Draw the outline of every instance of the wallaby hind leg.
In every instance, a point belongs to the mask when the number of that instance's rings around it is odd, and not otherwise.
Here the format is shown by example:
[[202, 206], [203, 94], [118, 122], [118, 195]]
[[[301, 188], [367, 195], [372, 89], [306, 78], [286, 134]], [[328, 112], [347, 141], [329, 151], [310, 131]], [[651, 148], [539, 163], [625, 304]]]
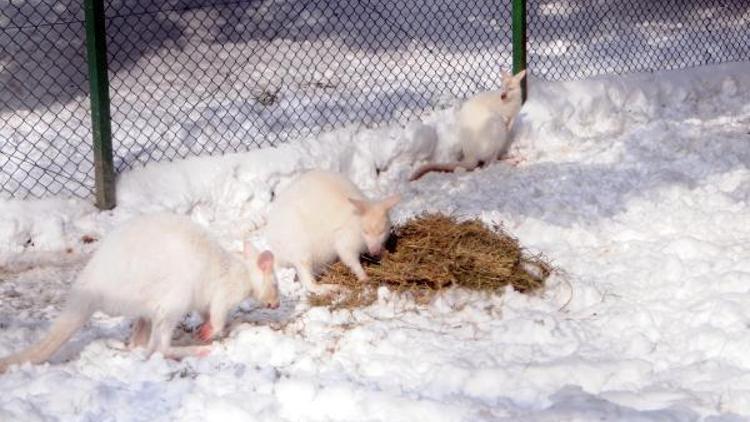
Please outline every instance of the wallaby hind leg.
[[152, 321], [151, 331], [147, 347], [147, 356], [151, 356], [155, 351], [163, 352], [170, 347], [173, 331], [177, 324], [176, 320], [161, 318], [154, 318]]
[[508, 155], [504, 157], [500, 160], [512, 166], [517, 167], [526, 162], [526, 158], [524, 156], [518, 155]]
[[153, 352], [158, 351], [166, 358], [178, 360], [190, 356], [204, 356], [210, 353], [211, 346], [191, 346], [175, 347], [171, 346], [172, 334], [177, 324], [177, 320], [165, 319], [167, 320], [154, 321], [148, 348], [149, 357]]
[[296, 268], [298, 278], [308, 292], [318, 294], [325, 294], [334, 290], [333, 286], [319, 284], [316, 280], [309, 263], [305, 262], [306, 263], [298, 263], [294, 264], [295, 270]]
[[151, 336], [148, 341], [148, 347], [147, 352], [149, 357], [158, 350], [165, 358], [178, 360], [190, 356], [205, 356], [211, 352], [211, 346], [194, 346], [172, 347], [172, 334], [177, 324], [177, 320], [169, 319], [161, 319], [153, 322], [153, 326], [151, 330]]
[[132, 349], [133, 348], [141, 347], [145, 346], [151, 334], [151, 320], [142, 317], [133, 322], [132, 334], [128, 343], [128, 347]]
[[475, 170], [480, 165], [480, 161], [478, 158], [474, 157], [470, 157], [468, 158], [464, 158], [461, 163], [461, 164], [457, 169], [457, 170], [462, 169], [462, 171], [470, 172], [471, 171]]

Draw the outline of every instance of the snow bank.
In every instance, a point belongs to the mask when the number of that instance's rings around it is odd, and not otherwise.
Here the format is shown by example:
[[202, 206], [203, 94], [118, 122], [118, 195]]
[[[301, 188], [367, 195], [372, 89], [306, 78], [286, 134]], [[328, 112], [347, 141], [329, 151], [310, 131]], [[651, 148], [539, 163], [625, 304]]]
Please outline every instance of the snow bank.
[[[728, 64], [697, 69], [563, 82], [530, 81], [530, 98], [517, 121], [511, 153], [536, 163], [533, 187], [535, 195], [542, 195], [541, 188], [558, 182], [543, 179], [550, 173], [544, 165], [559, 167], [591, 158], [592, 151], [609, 151], [596, 156], [600, 182], [605, 183], [622, 183], [628, 179], [617, 172], [632, 172], [632, 177], [639, 178], [639, 162], [657, 153], [665, 159], [678, 154], [688, 154], [687, 166], [693, 168], [700, 161], [709, 160], [711, 165], [702, 166], [706, 172], [718, 172], [746, 161], [747, 153], [742, 142], [726, 144], [701, 136], [702, 131], [726, 128], [720, 135], [730, 140], [748, 123], [736, 117], [748, 114], [750, 77], [745, 64]], [[455, 159], [459, 151], [453, 123], [453, 107], [449, 107], [403, 127], [369, 129], [354, 125], [294, 144], [219, 157], [197, 157], [169, 163], [156, 163], [122, 174], [118, 181], [118, 207], [113, 217], [163, 210], [192, 215], [195, 219], [207, 223], [243, 220], [243, 231], [250, 231], [263, 224], [264, 213], [276, 189], [306, 169], [327, 168], [346, 174], [373, 196], [397, 190], [414, 191], [404, 181], [416, 163], [429, 159], [446, 160]], [[0, 231], [8, 241], [0, 244], [0, 254], [23, 250], [37, 225], [50, 226], [43, 231], [48, 239], [33, 243], [42, 250], [58, 250], [82, 232], [69, 223], [94, 210], [75, 200], [58, 201], [53, 199], [44, 201], [0, 201], [0, 212], [7, 217], [0, 227]], [[681, 175], [673, 169], [664, 169], [653, 177], [639, 181], [654, 186], [679, 180]], [[566, 208], [586, 208], [592, 198], [575, 198]], [[563, 181], [572, 177], [581, 167], [572, 164], [558, 189], [573, 189]], [[628, 189], [616, 189], [608, 193], [598, 190], [598, 194], [621, 195]], [[453, 196], [435, 208], [452, 208]], [[55, 217], [36, 209], [53, 208]], [[516, 170], [500, 165], [500, 171], [512, 173]], [[561, 212], [548, 207], [537, 212]], [[413, 202], [424, 203], [422, 199], [415, 197]]]

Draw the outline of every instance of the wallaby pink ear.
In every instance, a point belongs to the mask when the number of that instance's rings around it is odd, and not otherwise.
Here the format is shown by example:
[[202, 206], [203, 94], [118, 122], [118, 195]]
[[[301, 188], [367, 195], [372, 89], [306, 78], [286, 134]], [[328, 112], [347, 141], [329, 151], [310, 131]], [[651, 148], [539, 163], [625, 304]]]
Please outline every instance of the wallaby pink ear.
[[257, 264], [259, 269], [264, 273], [268, 273], [273, 270], [274, 262], [274, 254], [270, 251], [266, 250], [261, 252], [257, 260]]
[[382, 200], [381, 203], [386, 209], [390, 209], [400, 202], [402, 198], [400, 194], [394, 194]]
[[511, 76], [510, 74], [503, 69], [501, 69], [500, 74], [501, 72], [501, 77], [504, 79], [510, 78]]
[[247, 258], [251, 258], [255, 255], [257, 254], [257, 250], [255, 248], [253, 244], [250, 240], [244, 240], [243, 245], [243, 255]]
[[517, 81], [521, 81], [526, 75], [527, 69], [524, 69], [514, 75], [515, 80]]
[[365, 214], [369, 208], [369, 203], [365, 200], [350, 198], [348, 198], [349, 202], [354, 206], [357, 214], [360, 215]]

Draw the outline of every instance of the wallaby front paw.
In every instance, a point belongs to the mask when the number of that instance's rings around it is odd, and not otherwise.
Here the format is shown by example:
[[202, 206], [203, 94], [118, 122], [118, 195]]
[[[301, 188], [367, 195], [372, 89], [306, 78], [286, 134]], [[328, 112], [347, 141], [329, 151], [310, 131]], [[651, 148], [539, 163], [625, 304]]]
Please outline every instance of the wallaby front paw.
[[514, 155], [512, 156], [507, 156], [502, 159], [502, 161], [512, 166], [517, 167], [522, 164], [526, 162], [526, 158], [522, 156]]
[[369, 277], [367, 274], [363, 274], [357, 276], [358, 281], [363, 283], [369, 281]]
[[337, 292], [340, 288], [338, 286], [330, 284], [317, 284], [310, 289], [310, 293], [320, 295], [325, 295]]
[[201, 325], [197, 331], [194, 336], [199, 340], [205, 343], [211, 341], [214, 334], [213, 328], [210, 322], [206, 322]]
[[202, 358], [207, 356], [211, 354], [212, 348], [211, 346], [204, 346], [197, 348], [195, 351], [195, 356]]

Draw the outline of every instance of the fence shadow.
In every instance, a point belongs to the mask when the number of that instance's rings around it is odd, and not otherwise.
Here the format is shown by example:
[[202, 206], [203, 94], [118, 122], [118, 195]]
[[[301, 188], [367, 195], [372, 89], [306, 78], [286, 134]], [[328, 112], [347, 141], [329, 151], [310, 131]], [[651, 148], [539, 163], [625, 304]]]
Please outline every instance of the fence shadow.
[[[79, 13], [70, 14], [66, 12], [59, 18], [37, 14], [25, 15], [21, 14], [26, 8], [27, 2], [21, 8], [5, 1], [0, 7], [0, 14], [9, 17], [9, 26], [0, 30], [0, 85], [0, 113], [11, 111], [32, 110], [47, 114], [54, 120], [55, 112], [49, 109], [54, 105], [61, 105], [88, 95], [88, 72], [85, 47], [85, 29], [82, 19], [81, 2], [60, 6], [61, 10], [79, 9]], [[170, 41], [176, 42], [182, 37], [183, 27], [159, 14], [145, 14], [139, 16], [137, 25], [130, 29], [144, 31], [152, 34], [148, 43], [141, 44], [126, 51], [109, 50], [109, 66], [112, 73], [130, 70], [141, 56], [156, 52]], [[112, 44], [123, 36], [108, 33], [108, 44]], [[88, 107], [88, 100], [80, 100], [83, 107]]]
[[[335, 38], [350, 48], [362, 50], [372, 54], [409, 47], [414, 40], [443, 50], [448, 48], [460, 51], [497, 47], [506, 29], [497, 23], [503, 10], [486, 0], [469, 7], [444, 6], [439, 2], [411, 6], [401, 3], [385, 4], [368, 0], [324, 2], [286, 1], [278, 2], [271, 8], [264, 2], [252, 0], [236, 3], [185, 1], [163, 3], [152, 0], [106, 1], [109, 66], [113, 77], [122, 72], [153, 72], [159, 69], [137, 68], [139, 58], [161, 51], [164, 55], [185, 55], [186, 43], [217, 44], [261, 42], [269, 43], [277, 39], [302, 45], [310, 41]], [[0, 59], [3, 64], [0, 76], [0, 111], [45, 109], [54, 104], [63, 104], [88, 93], [88, 85], [82, 3], [69, 0], [61, 2], [43, 2], [33, 7], [27, 2], [20, 5], [6, 2], [0, 5], [0, 15], [5, 17], [7, 25], [0, 30]], [[271, 60], [284, 60], [278, 66], [294, 66], [295, 60], [303, 57], [275, 57]], [[201, 49], [195, 47], [193, 61], [211, 60], [200, 56]], [[331, 65], [336, 61], [335, 52], [331, 51], [325, 53]], [[312, 53], [302, 49], [300, 56]], [[132, 91], [146, 87], [131, 87]]]
[[[495, 49], [500, 51], [508, 48], [510, 7], [491, 0], [450, 2], [436, 1], [414, 4], [396, 1], [376, 2], [371, 0], [319, 2], [292, 0], [275, 2], [272, 6], [257, 0], [229, 3], [186, 0], [164, 3], [153, 0], [107, 1], [108, 38], [111, 73], [132, 71], [139, 58], [161, 50], [181, 52], [197, 32], [201, 42], [211, 44], [269, 42], [279, 39], [300, 45], [317, 40], [334, 40], [351, 49], [373, 54], [418, 46], [445, 52], [473, 53]], [[724, 33], [747, 12], [749, 6], [738, 1], [720, 4], [709, 0], [688, 0], [675, 7], [642, 0], [618, 0], [593, 5], [582, 2], [533, 1], [528, 5], [531, 48], [529, 59], [532, 66], [538, 62], [543, 74], [553, 77], [587, 76], [592, 71], [574, 71], [587, 61], [592, 62], [595, 74], [605, 71], [652, 70], [660, 63], [643, 59], [643, 47], [649, 48], [671, 68], [748, 57], [748, 46], [740, 39], [730, 47], [737, 51], [725, 54], [720, 51]], [[0, 13], [8, 23], [0, 32], [0, 58], [4, 63], [0, 76], [0, 111], [46, 108], [53, 104], [63, 104], [88, 92], [81, 2], [68, 0], [61, 2], [43, 2], [37, 5], [8, 3], [0, 4]], [[704, 38], [705, 46], [694, 53], [680, 57], [686, 42], [694, 43], [696, 37]], [[279, 65], [294, 66], [298, 57], [283, 57]], [[330, 50], [325, 59], [334, 64], [336, 52]], [[615, 35], [621, 40], [615, 45], [606, 45]], [[587, 40], [587, 48], [579, 44], [582, 39]], [[669, 40], [664, 38], [665, 33], [675, 35]]]
[[[296, 43], [333, 39], [352, 50], [361, 50], [372, 54], [412, 47], [414, 42], [444, 51], [475, 52], [481, 49], [504, 48], [510, 38], [510, 5], [492, 0], [446, 2], [437, 0], [416, 3], [391, 0], [380, 1], [368, 0], [345, 0], [323, 1], [288, 0], [275, 2], [273, 10], [268, 10], [267, 5], [257, 2], [248, 2], [241, 5], [242, 11], [221, 11], [223, 24], [219, 25], [216, 42], [227, 42], [272, 41], [278, 37]], [[238, 26], [246, 29], [238, 32]]]

